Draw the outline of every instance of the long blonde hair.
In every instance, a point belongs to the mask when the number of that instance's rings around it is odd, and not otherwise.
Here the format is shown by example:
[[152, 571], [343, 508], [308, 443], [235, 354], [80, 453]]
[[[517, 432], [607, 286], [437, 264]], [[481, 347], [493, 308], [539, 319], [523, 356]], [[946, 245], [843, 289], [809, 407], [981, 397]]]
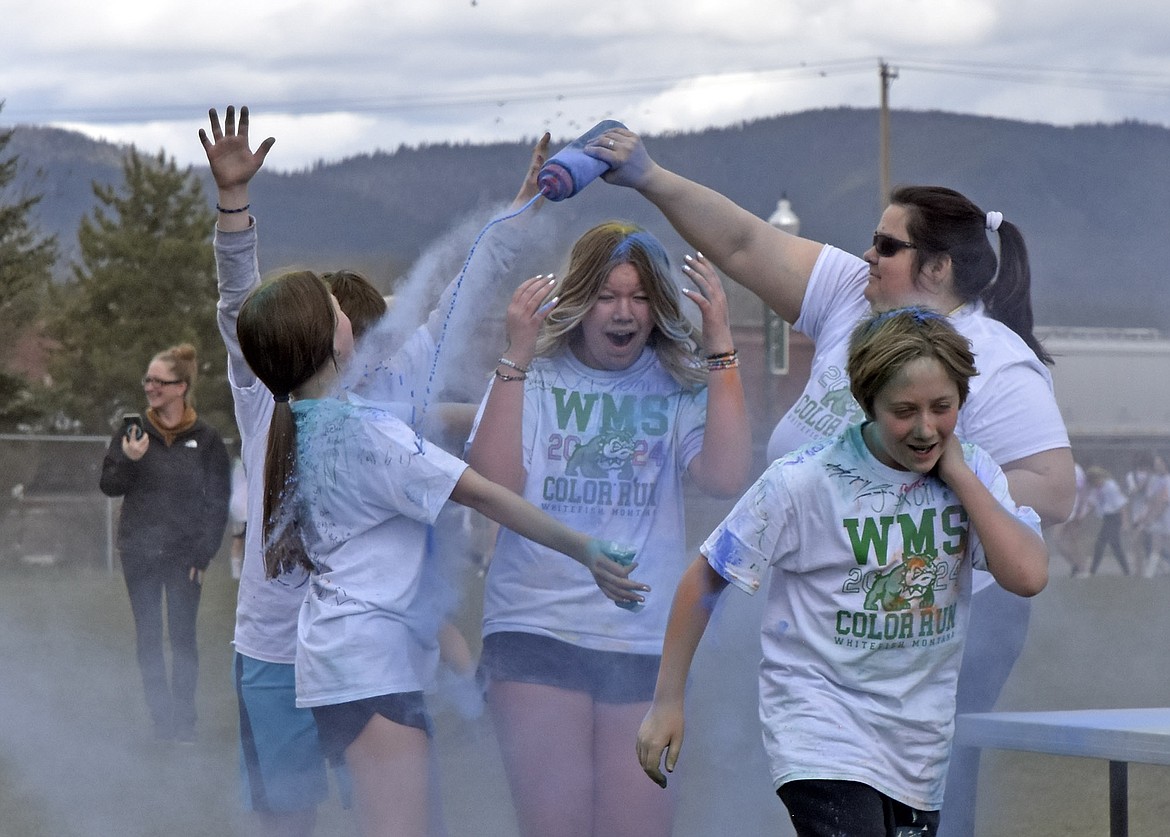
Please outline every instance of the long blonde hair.
[[613, 269], [622, 264], [630, 264], [636, 271], [649, 301], [655, 324], [646, 343], [654, 350], [665, 369], [683, 388], [692, 389], [706, 382], [706, 369], [700, 359], [701, 329], [682, 312], [680, 286], [673, 276], [668, 257], [661, 243], [647, 231], [629, 222], [612, 220], [597, 225], [582, 235], [573, 246], [567, 271], [551, 293], [561, 299], [546, 319], [537, 342], [537, 355], [548, 356], [560, 351], [596, 301], [606, 280]]

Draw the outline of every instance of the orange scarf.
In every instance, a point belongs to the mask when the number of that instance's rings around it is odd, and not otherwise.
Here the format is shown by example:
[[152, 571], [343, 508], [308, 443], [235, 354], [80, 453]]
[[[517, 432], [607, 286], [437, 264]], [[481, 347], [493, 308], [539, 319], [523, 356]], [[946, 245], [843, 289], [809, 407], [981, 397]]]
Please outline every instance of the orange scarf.
[[192, 427], [198, 417], [195, 411], [190, 405], [185, 405], [184, 413], [178, 424], [169, 428], [163, 425], [160, 417], [153, 407], [146, 410], [146, 417], [161, 435], [165, 443], [169, 447], [178, 435]]

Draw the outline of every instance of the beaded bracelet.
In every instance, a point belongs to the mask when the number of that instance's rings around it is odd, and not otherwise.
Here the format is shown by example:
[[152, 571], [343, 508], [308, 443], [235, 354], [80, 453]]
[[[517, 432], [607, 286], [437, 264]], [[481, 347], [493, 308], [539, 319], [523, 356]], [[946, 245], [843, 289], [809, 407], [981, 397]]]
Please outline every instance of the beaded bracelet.
[[519, 372], [525, 375], [530, 371], [526, 368], [522, 367], [508, 358], [501, 356], [496, 363], [503, 365]]
[[229, 209], [223, 207], [216, 202], [216, 209], [220, 212], [226, 214], [235, 214], [245, 212], [250, 208], [250, 203], [243, 206], [244, 207]]
[[729, 353], [706, 360], [708, 371], [718, 371], [736, 368], [739, 366], [738, 353], [736, 349]]
[[502, 381], [508, 382], [509, 381], [522, 381], [526, 380], [527, 374], [515, 375], [509, 375], [502, 373], [497, 369], [494, 372], [494, 376]]
[[706, 360], [710, 361], [733, 357], [737, 355], [737, 349], [733, 349], [719, 353], [707, 355]]

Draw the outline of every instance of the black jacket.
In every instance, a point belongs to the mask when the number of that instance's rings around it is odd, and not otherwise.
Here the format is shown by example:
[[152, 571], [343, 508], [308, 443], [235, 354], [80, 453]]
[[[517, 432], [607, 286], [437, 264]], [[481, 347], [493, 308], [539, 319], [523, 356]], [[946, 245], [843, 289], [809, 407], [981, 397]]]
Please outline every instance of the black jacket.
[[224, 443], [218, 433], [198, 417], [192, 426], [179, 434], [169, 447], [150, 421], [142, 422], [151, 442], [144, 456], [137, 463], [128, 459], [121, 449], [122, 430], [113, 436], [103, 463], [99, 489], [107, 496], [124, 496], [118, 530], [118, 544], [124, 572], [132, 573], [161, 561], [168, 561], [180, 566], [205, 570], [221, 544], [227, 520], [230, 491], [230, 464]]

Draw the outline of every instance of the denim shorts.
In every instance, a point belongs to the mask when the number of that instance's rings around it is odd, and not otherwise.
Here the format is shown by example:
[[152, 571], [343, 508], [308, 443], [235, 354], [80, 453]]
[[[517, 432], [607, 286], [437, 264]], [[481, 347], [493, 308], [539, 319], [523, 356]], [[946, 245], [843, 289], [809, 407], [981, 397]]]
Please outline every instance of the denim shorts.
[[546, 636], [522, 632], [495, 632], [484, 637], [479, 674], [487, 681], [507, 681], [546, 685], [590, 694], [595, 702], [617, 704], [643, 703], [652, 700], [660, 659], [659, 655], [634, 654], [587, 649]]

